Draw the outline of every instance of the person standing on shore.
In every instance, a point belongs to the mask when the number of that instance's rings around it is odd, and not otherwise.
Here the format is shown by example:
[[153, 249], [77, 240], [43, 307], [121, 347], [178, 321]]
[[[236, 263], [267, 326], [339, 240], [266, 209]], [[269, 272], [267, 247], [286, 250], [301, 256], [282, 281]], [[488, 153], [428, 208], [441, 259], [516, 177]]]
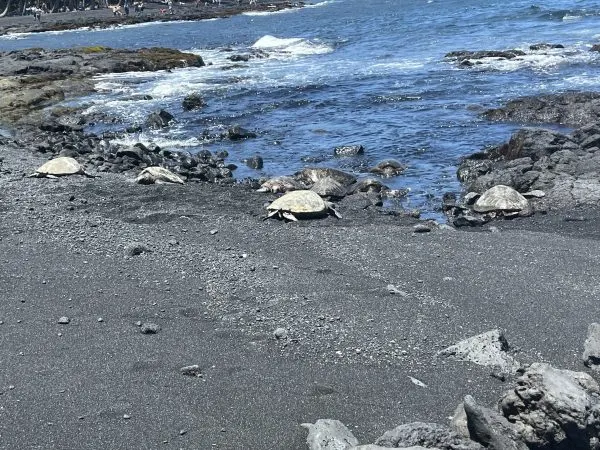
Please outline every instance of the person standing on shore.
[[170, 15], [174, 14], [173, 6], [173, 2], [172, 0], [168, 0], [167, 5], [168, 3], [168, 9]]
[[126, 16], [130, 15], [129, 14], [129, 0], [125, 0], [124, 5], [124, 11]]

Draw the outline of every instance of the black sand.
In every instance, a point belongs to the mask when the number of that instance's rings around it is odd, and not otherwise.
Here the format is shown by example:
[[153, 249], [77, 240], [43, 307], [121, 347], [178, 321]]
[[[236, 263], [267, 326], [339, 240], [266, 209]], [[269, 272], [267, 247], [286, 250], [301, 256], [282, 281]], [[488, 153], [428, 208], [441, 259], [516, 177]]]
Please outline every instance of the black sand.
[[[547, 361], [561, 368], [584, 370], [580, 357], [588, 323], [598, 320], [599, 255], [597, 210], [552, 211], [546, 216], [492, 223], [501, 232], [440, 230], [415, 235], [410, 220], [374, 211], [341, 211], [345, 218], [286, 224], [274, 220], [264, 221], [264, 204], [274, 197], [238, 188], [191, 182], [183, 186], [139, 186], [126, 176], [107, 173], [96, 179], [74, 177], [57, 180], [23, 178], [46, 159], [5, 145], [0, 147], [0, 448], [113, 449], [123, 448], [248, 449], [305, 449], [305, 431], [299, 424], [331, 417], [345, 422], [364, 444], [400, 423], [417, 420], [444, 423], [466, 393], [490, 406], [509, 385], [490, 376], [491, 369], [433, 358], [437, 351], [459, 340], [495, 328], [504, 329], [521, 362]], [[203, 377], [184, 376], [179, 368], [199, 364]], [[158, 334], [142, 334], [137, 322], [160, 325]], [[128, 257], [131, 243], [142, 243], [150, 252]], [[276, 339], [274, 330], [284, 327], [288, 338]], [[387, 284], [393, 284], [405, 294], [389, 294]], [[412, 383], [410, 376], [424, 382], [425, 388]], [[70, 324], [57, 323], [63, 315], [70, 318]]]

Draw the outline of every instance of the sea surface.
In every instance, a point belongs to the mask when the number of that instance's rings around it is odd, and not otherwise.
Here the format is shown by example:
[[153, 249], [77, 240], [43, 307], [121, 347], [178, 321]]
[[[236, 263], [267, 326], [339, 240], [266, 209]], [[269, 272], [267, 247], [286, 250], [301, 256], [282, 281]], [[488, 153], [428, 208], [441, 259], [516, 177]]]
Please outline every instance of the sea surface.
[[[196, 22], [153, 23], [109, 29], [1, 36], [0, 50], [34, 47], [53, 48], [98, 45], [129, 48], [165, 46], [200, 54], [209, 66], [168, 72], [108, 75], [96, 78], [97, 93], [83, 100], [91, 112], [108, 112], [118, 118], [117, 123], [104, 128], [123, 130], [124, 125], [143, 122], [148, 114], [163, 107], [177, 118], [177, 124], [166, 130], [122, 135], [119, 140], [126, 143], [144, 142], [192, 152], [228, 150], [228, 161], [237, 165], [236, 179], [290, 174], [307, 165], [332, 166], [367, 176], [369, 167], [389, 157], [409, 165], [404, 175], [384, 180], [390, 187], [411, 189], [402, 206], [421, 209], [434, 218], [439, 215], [440, 198], [445, 191], [461, 191], [455, 172], [461, 157], [507, 140], [518, 124], [488, 122], [480, 116], [482, 111], [519, 96], [573, 90], [597, 90], [600, 86], [600, 53], [589, 51], [592, 44], [600, 42], [600, 0], [571, 1], [487, 0], [333, 0], [310, 4], [305, 8], [273, 13], [249, 13], [229, 18]], [[514, 48], [526, 51], [528, 55], [510, 60], [489, 59], [472, 68], [461, 68], [443, 56], [453, 50], [497, 50]], [[200, 138], [205, 131], [214, 132], [237, 123], [258, 133], [258, 138], [239, 142], [208, 142]], [[200, 92], [208, 105], [200, 111], [184, 112], [180, 102], [191, 92]], [[333, 157], [335, 146], [363, 144], [365, 155], [351, 158]], [[260, 49], [269, 56], [237, 64], [228, 59], [232, 54], [246, 54]], [[241, 160], [257, 154], [264, 158], [265, 166], [260, 172], [246, 167]], [[528, 46], [541, 42], [565, 45], [563, 49], [530, 51]]]

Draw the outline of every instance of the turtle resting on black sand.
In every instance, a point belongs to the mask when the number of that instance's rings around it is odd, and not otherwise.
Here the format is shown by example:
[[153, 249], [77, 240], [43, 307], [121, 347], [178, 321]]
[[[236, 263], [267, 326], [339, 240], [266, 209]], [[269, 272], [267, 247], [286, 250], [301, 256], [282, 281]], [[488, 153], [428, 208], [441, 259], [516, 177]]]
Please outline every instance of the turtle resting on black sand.
[[136, 179], [136, 182], [140, 184], [158, 184], [169, 183], [184, 184], [184, 181], [177, 175], [167, 169], [157, 166], [153, 166], [142, 170]]
[[256, 192], [264, 192], [281, 193], [301, 189], [305, 189], [306, 187], [303, 183], [299, 181], [294, 178], [287, 176], [277, 176], [269, 179], [260, 185], [262, 186]]
[[472, 208], [476, 211], [482, 213], [493, 211], [502, 211], [506, 212], [517, 211], [521, 211], [529, 207], [529, 203], [527, 199], [513, 188], [503, 185], [497, 185], [484, 192], [480, 198], [476, 202]]
[[49, 178], [57, 178], [62, 176], [66, 176], [79, 174], [94, 178], [94, 176], [85, 172], [84, 168], [72, 157], [59, 157], [46, 162], [28, 177]]
[[324, 200], [315, 192], [308, 190], [297, 190], [289, 192], [271, 203], [267, 208], [268, 214], [267, 218], [274, 217], [291, 221], [296, 221], [299, 219], [323, 217], [332, 212], [337, 218], [342, 218], [340, 214], [333, 208], [333, 204]]

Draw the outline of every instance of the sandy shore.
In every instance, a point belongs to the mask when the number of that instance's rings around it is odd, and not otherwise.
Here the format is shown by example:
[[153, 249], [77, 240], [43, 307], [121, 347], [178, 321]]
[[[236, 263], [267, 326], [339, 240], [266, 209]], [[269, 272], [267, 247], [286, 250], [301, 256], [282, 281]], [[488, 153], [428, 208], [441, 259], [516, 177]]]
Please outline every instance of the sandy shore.
[[[326, 417], [342, 420], [364, 444], [404, 421], [445, 422], [466, 393], [490, 407], [515, 379], [500, 380], [491, 376], [491, 368], [434, 357], [438, 351], [460, 340], [496, 328], [502, 329], [521, 363], [544, 361], [561, 368], [584, 371], [580, 356], [589, 322], [598, 321], [596, 296], [600, 283], [597, 209], [558, 211], [525, 219], [494, 222], [474, 233], [443, 228], [427, 233], [414, 233], [415, 220], [373, 208], [340, 210], [345, 219], [328, 218], [289, 224], [265, 219], [265, 204], [275, 197], [239, 187], [192, 182], [182, 186], [139, 186], [127, 175], [106, 173], [98, 178], [73, 177], [56, 180], [24, 178], [48, 158], [22, 149], [11, 138], [0, 138], [0, 359], [0, 448], [89, 449], [121, 448], [224, 449], [305, 449], [306, 432], [299, 424]], [[198, 364], [201, 376], [184, 376], [180, 368]], [[18, 21], [2, 18], [2, 31], [18, 29]], [[157, 324], [159, 332], [144, 335], [141, 324]], [[134, 246], [144, 252], [132, 256]]]

